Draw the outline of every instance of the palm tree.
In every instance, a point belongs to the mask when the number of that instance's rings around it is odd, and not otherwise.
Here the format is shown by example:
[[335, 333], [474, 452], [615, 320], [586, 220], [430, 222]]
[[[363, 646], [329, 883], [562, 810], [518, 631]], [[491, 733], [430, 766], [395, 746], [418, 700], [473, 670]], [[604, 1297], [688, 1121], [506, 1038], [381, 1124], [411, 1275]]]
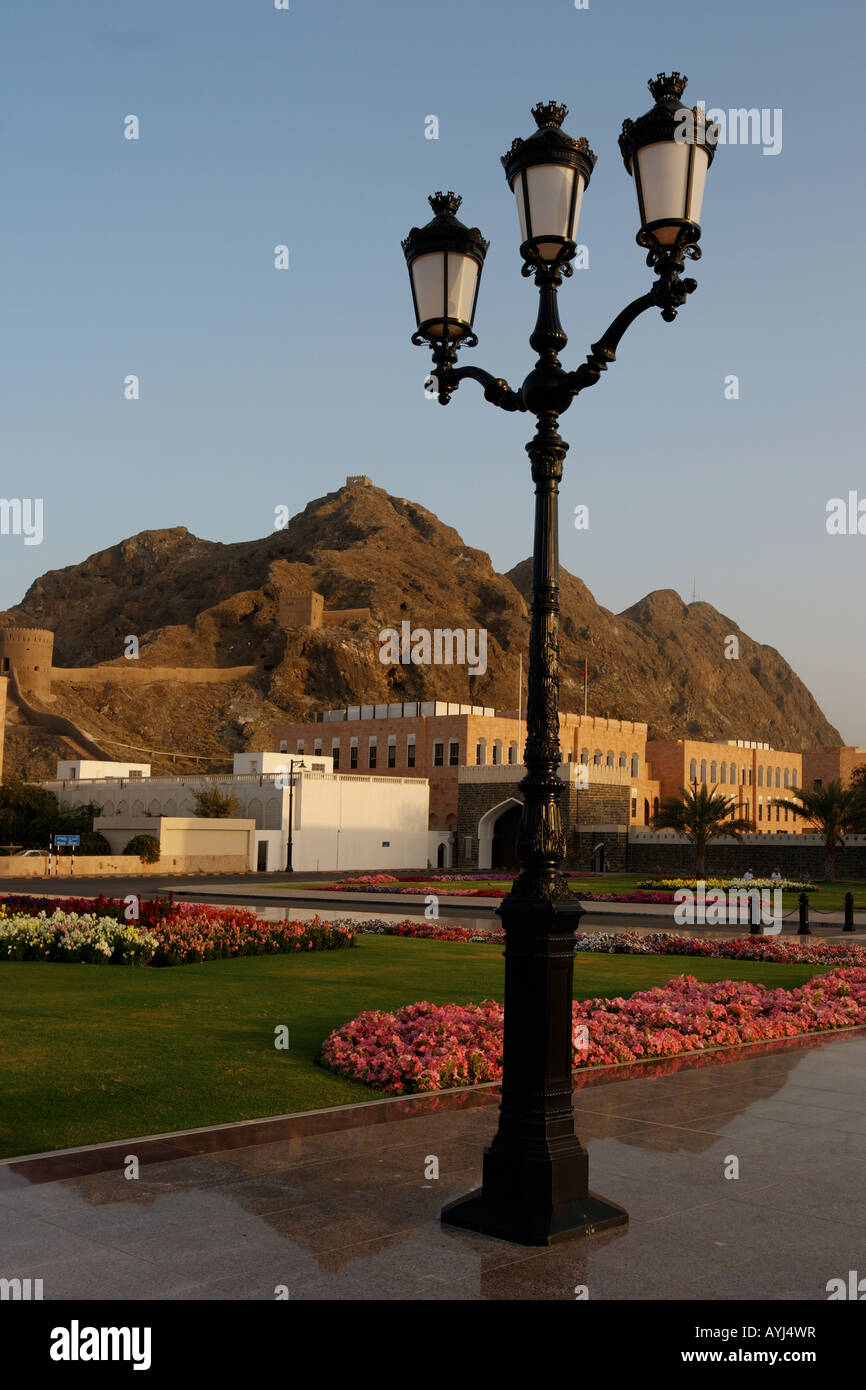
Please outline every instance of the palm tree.
[[685, 835], [695, 847], [697, 878], [705, 875], [706, 851], [710, 839], [729, 834], [736, 839], [754, 829], [754, 824], [746, 818], [734, 816], [730, 805], [725, 796], [718, 794], [715, 787], [710, 791], [703, 785], [699, 788], [680, 788], [680, 795], [664, 798], [659, 811], [652, 819], [653, 828], [675, 830]]
[[866, 827], [866, 791], [857, 784], [844, 789], [840, 779], [823, 786], [815, 786], [811, 789], [802, 788], [794, 791], [791, 799], [776, 802], [813, 825], [824, 840], [825, 877], [829, 880], [834, 880], [836, 848], [844, 842], [844, 836]]

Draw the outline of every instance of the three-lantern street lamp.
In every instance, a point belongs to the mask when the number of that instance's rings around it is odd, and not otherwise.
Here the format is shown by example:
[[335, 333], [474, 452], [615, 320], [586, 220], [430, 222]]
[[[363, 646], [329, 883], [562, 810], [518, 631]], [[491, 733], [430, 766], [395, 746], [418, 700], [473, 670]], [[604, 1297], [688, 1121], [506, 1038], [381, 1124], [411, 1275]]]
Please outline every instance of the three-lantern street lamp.
[[625, 120], [619, 142], [626, 169], [634, 180], [641, 222], [637, 239], [657, 277], [651, 289], [619, 313], [576, 371], [566, 371], [557, 356], [567, 343], [557, 310], [557, 289], [571, 275], [581, 203], [597, 159], [584, 138], [572, 139], [561, 128], [568, 109], [550, 101], [532, 109], [538, 129], [528, 138], [515, 140], [502, 162], [518, 208], [524, 276], [534, 275], [539, 292], [538, 319], [529, 341], [538, 360], [518, 390], [476, 366], [456, 367], [458, 348], [478, 344], [473, 327], [482, 270], [488, 246], [478, 229], [465, 227], [456, 216], [462, 199], [450, 192], [430, 197], [434, 218], [423, 228], [414, 228], [403, 242], [418, 325], [412, 343], [431, 346], [438, 400], [444, 406], [465, 378], [481, 383], [486, 400], [507, 411], [527, 412], [537, 417], [536, 433], [527, 446], [536, 496], [524, 780], [519, 784], [524, 798], [517, 846], [520, 871], [498, 912], [506, 931], [503, 1074], [498, 1132], [484, 1155], [482, 1188], [442, 1210], [442, 1221], [525, 1244], [543, 1245], [570, 1233], [588, 1233], [626, 1223], [624, 1209], [588, 1191], [588, 1157], [575, 1132], [572, 1099], [572, 996], [575, 935], [583, 911], [562, 870], [565, 848], [560, 806], [559, 683], [559, 583], [557, 497], [567, 445], [557, 431], [558, 418], [582, 390], [595, 384], [612, 361], [626, 328], [644, 311], [656, 306], [670, 323], [697, 283], [682, 276], [686, 258], [697, 259], [702, 195], [718, 132], [699, 108], [690, 110], [680, 103], [687, 79], [673, 72], [648, 83], [656, 105], [638, 121]]

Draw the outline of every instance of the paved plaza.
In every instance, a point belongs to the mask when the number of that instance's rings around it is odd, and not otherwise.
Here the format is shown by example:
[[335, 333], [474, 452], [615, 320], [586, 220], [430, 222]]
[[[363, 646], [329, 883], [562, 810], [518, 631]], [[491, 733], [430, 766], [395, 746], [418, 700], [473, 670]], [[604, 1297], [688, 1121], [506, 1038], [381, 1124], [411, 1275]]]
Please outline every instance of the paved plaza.
[[[479, 1184], [482, 1151], [497, 1126], [497, 1088], [414, 1100], [382, 1102], [54, 1155], [41, 1160], [0, 1164], [0, 1275], [43, 1280], [44, 1299], [301, 1300], [639, 1300], [827, 1300], [827, 1282], [866, 1268], [866, 1104], [866, 1030], [742, 1049], [699, 1059], [608, 1069], [585, 1075], [575, 1095], [578, 1133], [589, 1148], [591, 1185], [599, 1194], [628, 1208], [628, 1228], [535, 1250], [440, 1226], [439, 1208]], [[141, 1158], [139, 1179], [123, 1177], [124, 1159], [133, 1152]], [[430, 1180], [431, 1157], [438, 1161], [439, 1178]]]

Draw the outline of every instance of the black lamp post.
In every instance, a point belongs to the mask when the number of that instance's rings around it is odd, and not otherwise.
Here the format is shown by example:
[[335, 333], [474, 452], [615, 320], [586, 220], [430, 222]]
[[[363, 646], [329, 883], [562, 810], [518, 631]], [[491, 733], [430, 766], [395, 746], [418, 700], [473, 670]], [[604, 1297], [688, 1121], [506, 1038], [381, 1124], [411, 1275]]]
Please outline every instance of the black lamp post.
[[289, 759], [289, 817], [287, 847], [287, 855], [285, 872], [293, 873], [293, 796], [294, 768], [297, 766], [306, 771], [306, 765], [303, 759], [299, 760]]
[[703, 176], [712, 157], [716, 131], [679, 104], [686, 81], [676, 73], [649, 83], [657, 105], [638, 122], [626, 121], [620, 141], [626, 168], [635, 177], [641, 220], [638, 238], [657, 277], [652, 289], [622, 310], [576, 372], [565, 371], [557, 356], [567, 342], [557, 311], [557, 289], [571, 273], [580, 205], [596, 159], [585, 139], [574, 140], [560, 129], [567, 109], [552, 102], [533, 108], [538, 130], [526, 140], [516, 140], [502, 162], [519, 208], [524, 276], [534, 275], [539, 292], [538, 320], [529, 341], [539, 358], [519, 390], [475, 366], [456, 368], [458, 347], [476, 345], [473, 321], [487, 241], [455, 218], [461, 200], [450, 192], [429, 198], [435, 216], [423, 229], [413, 228], [403, 245], [411, 280], [417, 327], [412, 342], [432, 347], [439, 403], [445, 405], [464, 378], [481, 383], [487, 401], [505, 410], [533, 413], [538, 428], [527, 446], [536, 493], [531, 622], [522, 817], [518, 838], [519, 873], [499, 911], [506, 933], [503, 1079], [498, 1132], [484, 1155], [482, 1188], [442, 1210], [442, 1221], [524, 1244], [543, 1245], [569, 1233], [588, 1233], [626, 1223], [627, 1212], [588, 1190], [588, 1157], [575, 1132], [572, 1099], [572, 997], [575, 932], [584, 913], [562, 870], [565, 848], [560, 809], [559, 678], [559, 585], [557, 497], [567, 445], [557, 431], [558, 418], [580, 391], [595, 384], [611, 362], [626, 328], [644, 311], [654, 306], [671, 322], [697, 283], [680, 277], [686, 255], [696, 259]]

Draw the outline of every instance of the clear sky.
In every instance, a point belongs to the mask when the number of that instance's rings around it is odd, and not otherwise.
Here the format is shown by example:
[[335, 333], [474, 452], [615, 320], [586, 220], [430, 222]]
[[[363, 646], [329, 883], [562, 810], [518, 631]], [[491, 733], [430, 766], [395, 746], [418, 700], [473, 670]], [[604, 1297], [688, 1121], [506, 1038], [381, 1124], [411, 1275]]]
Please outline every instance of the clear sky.
[[[446, 411], [423, 395], [429, 355], [408, 342], [414, 326], [400, 238], [430, 216], [425, 195], [441, 187], [463, 194], [461, 216], [491, 239], [475, 321], [480, 346], [462, 356], [518, 384], [530, 366], [536, 291], [519, 273], [517, 216], [498, 156], [534, 127], [529, 107], [551, 97], [569, 106], [566, 130], [587, 136], [598, 157], [578, 231], [590, 258], [560, 292], [572, 368], [618, 311], [652, 282], [635, 237], [637, 205], [616, 144], [622, 120], [651, 106], [646, 80], [661, 70], [688, 73], [687, 98], [713, 107], [782, 110], [782, 150], [773, 156], [760, 145], [721, 145], [707, 181], [698, 290], [673, 326], [648, 313], [627, 333], [614, 368], [563, 417], [570, 448], [562, 494], [562, 562], [615, 612], [659, 587], [706, 600], [789, 660], [847, 741], [866, 745], [866, 535], [828, 536], [825, 507], [832, 497], [866, 496], [863, 441], [864, 197], [861, 106], [864, 11], [853, 3], [753, 0], [685, 7], [677, 0], [523, 0], [291, 0], [287, 11], [268, 0], [47, 0], [6, 10], [0, 72], [3, 317], [2, 345], [3, 495], [45, 499], [42, 544], [0, 534], [0, 607], [16, 603], [37, 574], [75, 562], [140, 530], [182, 524], [206, 539], [233, 541], [266, 534], [281, 503], [294, 512], [357, 472], [432, 509], [504, 571], [531, 551], [531, 487], [524, 447], [531, 422], [488, 407], [475, 385], [465, 384]], [[569, 522], [577, 503], [590, 506], [590, 530], [577, 532]], [[123, 399], [127, 375], [140, 376], [140, 400]], [[275, 245], [289, 246], [289, 270], [274, 269]], [[126, 116], [139, 117], [140, 139], [124, 139]], [[739, 377], [739, 400], [724, 399], [727, 375]], [[438, 117], [439, 139], [424, 138], [429, 115]]]

